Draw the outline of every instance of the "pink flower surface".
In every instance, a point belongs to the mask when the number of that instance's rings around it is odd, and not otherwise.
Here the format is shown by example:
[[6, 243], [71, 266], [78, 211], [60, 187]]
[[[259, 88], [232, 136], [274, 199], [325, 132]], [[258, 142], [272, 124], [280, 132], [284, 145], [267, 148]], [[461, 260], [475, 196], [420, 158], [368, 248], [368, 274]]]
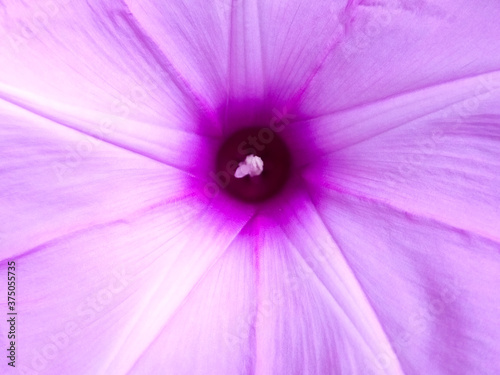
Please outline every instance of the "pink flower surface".
[[[7, 289], [8, 261], [16, 264], [15, 368], [4, 355], [0, 366], [2, 374], [107, 375], [365, 375], [496, 375], [500, 370], [500, 3], [495, 0], [313, 0], [73, 0], [28, 1], [4, 0], [0, 2], [0, 274], [1, 345], [4, 353], [10, 348]], [[213, 165], [228, 136], [253, 126], [274, 128], [290, 154], [290, 170], [279, 192], [260, 201], [240, 199], [224, 187], [224, 174]]]

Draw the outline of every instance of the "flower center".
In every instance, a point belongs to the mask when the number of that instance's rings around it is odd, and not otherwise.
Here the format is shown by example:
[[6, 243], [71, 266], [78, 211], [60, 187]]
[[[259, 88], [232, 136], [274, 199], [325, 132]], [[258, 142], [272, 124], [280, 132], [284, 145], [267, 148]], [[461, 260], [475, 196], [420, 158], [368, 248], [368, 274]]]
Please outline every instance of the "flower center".
[[277, 194], [284, 186], [289, 176], [291, 164], [291, 157], [287, 146], [277, 133], [268, 128], [251, 127], [240, 130], [228, 137], [219, 149], [216, 160], [216, 172], [210, 174], [213, 181], [217, 184], [219, 188], [240, 199], [249, 202], [261, 202]]
[[254, 177], [260, 175], [263, 171], [263, 160], [259, 157], [252, 154], [246, 157], [244, 161], [239, 163], [239, 165], [234, 174], [235, 178], [242, 178], [248, 175]]

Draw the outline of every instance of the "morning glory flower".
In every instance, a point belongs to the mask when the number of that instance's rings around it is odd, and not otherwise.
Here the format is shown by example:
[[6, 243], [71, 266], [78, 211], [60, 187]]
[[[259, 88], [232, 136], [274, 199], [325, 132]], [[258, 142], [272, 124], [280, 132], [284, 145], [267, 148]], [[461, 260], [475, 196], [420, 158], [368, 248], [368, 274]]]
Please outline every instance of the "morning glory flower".
[[[465, 0], [310, 1], [300, 0], [142, 0], [53, 0], [30, 2], [7, 0], [0, 3], [0, 170], [1, 256], [2, 372], [33, 375], [254, 374], [358, 375], [367, 374], [494, 375], [500, 367], [500, 98], [500, 2], [489, 0], [476, 4]], [[8, 272], [14, 272], [15, 295], [9, 295]]]

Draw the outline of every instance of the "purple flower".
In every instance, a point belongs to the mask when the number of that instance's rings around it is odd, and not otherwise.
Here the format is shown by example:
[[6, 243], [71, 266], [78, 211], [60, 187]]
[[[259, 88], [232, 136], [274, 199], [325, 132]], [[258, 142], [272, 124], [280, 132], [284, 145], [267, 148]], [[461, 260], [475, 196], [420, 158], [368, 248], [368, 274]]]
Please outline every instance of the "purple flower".
[[311, 1], [299, 0], [143, 0], [53, 0], [30, 2], [0, 1], [0, 171], [1, 255], [2, 373], [41, 374], [178, 374], [287, 374], [494, 375], [500, 368], [500, 75], [500, 2], [487, 0], [477, 4], [464, 0]]

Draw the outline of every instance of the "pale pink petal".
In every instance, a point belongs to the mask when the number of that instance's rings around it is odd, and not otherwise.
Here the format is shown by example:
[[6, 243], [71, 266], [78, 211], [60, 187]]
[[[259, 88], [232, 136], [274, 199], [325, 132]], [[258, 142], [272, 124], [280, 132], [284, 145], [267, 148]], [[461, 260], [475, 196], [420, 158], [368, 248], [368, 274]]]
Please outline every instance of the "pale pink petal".
[[212, 110], [225, 102], [227, 91], [230, 42], [230, 35], [231, 1], [225, 0], [206, 1], [202, 0], [192, 0], [187, 3], [180, 0], [163, 1], [159, 0], [145, 1], [133, 1], [125, 0], [131, 12], [142, 28], [151, 38], [168, 60], [169, 69], [178, 73], [185, 81], [190, 90], [202, 97], [199, 104], [207, 110]]
[[[73, 146], [79, 149], [73, 152], [80, 155], [90, 152], [86, 143], [99, 143], [104, 142], [160, 162], [201, 178], [205, 178], [207, 169], [211, 167], [211, 156], [216, 152], [217, 140], [211, 137], [196, 134], [186, 129], [172, 129], [164, 124], [157, 124], [135, 121], [123, 115], [115, 115], [111, 113], [104, 113], [62, 104], [58, 102], [45, 99], [41, 96], [24, 93], [20, 90], [0, 84], [0, 89], [4, 88], [5, 97], [2, 101], [2, 106], [10, 110], [16, 106], [34, 114], [43, 120], [47, 119], [52, 121], [52, 130], [57, 133], [58, 128], [64, 127], [72, 130], [80, 136], [80, 141]], [[186, 149], [193, 151], [186, 154]]]
[[304, 95], [303, 108], [307, 108], [309, 115], [315, 117], [366, 104], [395, 95], [498, 70], [500, 65], [500, 24], [496, 21], [500, 16], [500, 4], [495, 1], [486, 1], [479, 6], [466, 0], [379, 0], [348, 1], [347, 6], [338, 14], [343, 33], [340, 43], [335, 46]]
[[498, 310], [497, 292], [500, 287], [500, 244], [491, 240], [415, 214], [394, 208], [389, 204], [347, 194], [311, 187], [310, 191], [318, 211], [346, 259], [365, 293], [391, 343], [393, 352], [385, 350], [376, 352], [381, 367], [372, 373], [386, 373], [399, 364], [405, 374], [495, 374], [500, 365], [499, 359], [500, 321]]
[[[312, 185], [323, 186], [329, 189], [356, 195], [388, 204], [399, 210], [422, 216], [451, 226], [500, 241], [500, 145], [500, 112], [498, 105], [500, 90], [485, 91], [481, 81], [477, 79], [471, 88], [483, 89], [482, 95], [474, 96], [472, 90], [464, 101], [409, 122], [368, 140], [337, 151], [317, 160], [303, 174]], [[398, 110], [385, 112], [387, 124], [402, 117]], [[372, 124], [376, 129], [376, 122], [382, 120], [380, 115]]]
[[262, 13], [260, 12], [258, 2], [218, 0], [223, 4], [229, 5], [230, 42], [229, 57], [228, 92], [231, 99], [251, 98], [252, 99], [265, 97], [266, 87], [264, 68], [263, 43], [262, 38], [260, 20]]
[[[392, 350], [391, 345], [368, 299], [329, 231], [320, 218], [306, 191], [297, 193], [282, 209], [264, 212], [259, 224], [266, 229], [259, 232], [259, 280], [258, 319], [256, 324], [257, 346], [257, 374], [273, 373], [280, 374], [295, 373], [312, 374], [341, 373], [352, 374], [361, 373], [378, 365], [378, 352]], [[397, 365], [388, 370], [387, 374], [404, 374]]]
[[3, 258], [19, 254], [53, 239], [91, 227], [122, 220], [156, 206], [163, 206], [175, 211], [181, 207], [181, 203], [201, 195], [199, 191], [202, 184], [184, 172], [115, 146], [96, 138], [89, 137], [2, 101], [0, 105], [0, 172], [2, 182], [0, 186], [0, 214], [7, 219], [0, 229], [5, 238], [1, 245]]
[[[292, 373], [323, 374], [333, 370], [353, 373], [378, 364], [378, 352], [392, 349], [378, 320], [346, 262], [315, 210], [307, 195], [302, 194], [291, 201], [290, 209], [284, 209], [275, 220], [269, 218], [267, 213], [261, 213], [241, 232], [222, 258], [193, 290], [186, 302], [166, 324], [159, 335], [141, 358], [136, 363], [130, 374], [148, 374], [166, 369], [177, 374], [220, 374], [239, 373], [243, 374]], [[403, 374], [396, 366], [387, 374]], [[303, 225], [307, 220], [312, 226], [306, 230]], [[286, 219], [288, 223], [278, 224]]]
[[253, 323], [256, 312], [257, 282], [258, 276], [255, 271], [258, 260], [255, 241], [255, 225], [248, 225], [232, 242], [221, 259], [215, 264], [193, 288], [183, 304], [157, 332], [157, 336], [135, 363], [129, 374], [150, 374], [167, 372], [180, 375], [253, 374], [255, 367], [256, 332]]
[[[166, 322], [173, 316], [188, 294], [234, 239], [251, 216], [251, 212], [239, 206], [228, 221], [216, 207], [209, 207], [198, 199], [192, 197], [183, 202], [183, 206], [159, 205], [114, 221], [101, 224], [42, 243], [24, 254], [16, 256], [19, 299], [17, 306], [19, 314], [18, 337], [18, 352], [24, 354], [18, 358], [18, 366], [23, 372], [28, 370], [57, 374], [125, 374], [154, 339]], [[1, 271], [6, 272], [6, 262], [2, 262]], [[6, 296], [6, 282], [0, 289]], [[5, 311], [6, 307], [3, 301], [0, 307]]]
[[[202, 141], [211, 142], [205, 137], [192, 139], [184, 133], [191, 132], [207, 135], [214, 134], [219, 126], [213, 118], [201, 108], [199, 100], [176, 71], [172, 70], [166, 57], [143, 30], [123, 2], [119, 1], [113, 3], [97, 0], [85, 2], [64, 0], [45, 3], [27, 4], [9, 0], [3, 5], [0, 48], [2, 68], [0, 72], [0, 98], [87, 134], [99, 134], [99, 125], [113, 126], [113, 131], [100, 136], [107, 141], [171, 164], [178, 164], [185, 160], [179, 147], [184, 144], [182, 138], [193, 147], [198, 147]], [[187, 165], [193, 165], [189, 159]]]
[[[233, 14], [233, 48], [231, 52], [246, 51], [246, 59], [244, 64], [242, 56], [240, 65], [232, 66], [236, 70], [246, 66], [247, 82], [251, 84], [251, 80], [260, 78], [251, 74], [247, 67], [260, 68], [264, 84], [264, 93], [268, 95], [274, 92], [279, 92], [278, 98], [281, 103], [287, 102], [290, 107], [302, 95], [323, 64], [325, 60], [337, 46], [343, 36], [342, 24], [339, 18], [347, 5], [348, 1], [340, 1], [318, 0], [313, 3], [303, 0], [273, 1], [259, 0], [254, 2], [244, 1], [234, 1], [236, 10]], [[243, 17], [238, 19], [238, 12], [243, 13]], [[255, 47], [250, 50], [247, 46]], [[245, 35], [246, 39], [241, 38]]]
[[233, 97], [269, 97], [274, 101], [282, 103], [287, 102], [289, 107], [300, 96], [341, 36], [337, 15], [345, 5], [343, 1], [335, 3], [325, 0], [316, 1], [313, 6], [306, 1], [297, 0], [287, 1], [239, 1], [219, 0], [222, 4], [229, 4], [231, 17], [229, 83], [229, 91]]
[[188, 83], [194, 92], [202, 93], [212, 107], [224, 106], [227, 93], [232, 99], [251, 98], [261, 98], [273, 93], [280, 92], [274, 99], [283, 102], [293, 98], [305, 88], [341, 35], [337, 13], [346, 5], [342, 2], [335, 4], [325, 0], [317, 1], [313, 7], [303, 1], [272, 2], [266, 1], [217, 0], [212, 2], [200, 1], [190, 2], [189, 7], [180, 0], [165, 2], [155, 0], [144, 4], [131, 1], [127, 2], [135, 18], [169, 59], [174, 70], [187, 79]]
[[420, 119], [427, 121], [427, 117], [436, 113], [440, 116], [444, 113], [448, 113], [456, 118], [477, 110], [477, 105], [492, 99], [492, 95], [498, 95], [500, 88], [500, 72], [494, 72], [461, 79], [455, 81], [433, 86], [409, 93], [402, 93], [377, 102], [311, 119], [294, 121], [289, 125], [284, 133], [293, 143], [294, 150], [302, 155], [305, 163], [314, 163], [323, 156], [364, 141], [398, 127]]
[[[131, 369], [130, 374], [145, 374], [168, 369], [178, 374], [259, 373], [293, 373], [322, 374], [332, 370], [354, 373], [379, 366], [378, 352], [391, 351], [391, 346], [359, 284], [317, 213], [308, 196], [301, 194], [291, 201], [289, 208], [281, 211], [276, 221], [268, 217], [268, 212], [261, 213], [239, 234], [224, 256], [194, 288], [185, 302], [171, 319], [167, 320], [159, 334]], [[387, 374], [402, 374], [398, 366], [394, 366]], [[303, 222], [311, 223], [310, 229], [304, 229]]]

